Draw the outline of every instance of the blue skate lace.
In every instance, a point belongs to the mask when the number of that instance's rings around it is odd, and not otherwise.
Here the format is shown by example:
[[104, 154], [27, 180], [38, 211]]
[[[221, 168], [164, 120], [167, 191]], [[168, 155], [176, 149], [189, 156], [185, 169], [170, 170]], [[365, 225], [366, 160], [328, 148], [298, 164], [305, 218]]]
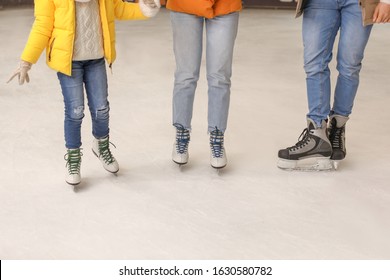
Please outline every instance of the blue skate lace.
[[113, 145], [116, 149], [116, 147], [113, 143], [109, 142], [109, 138], [108, 138], [104, 140], [98, 140], [99, 156], [99, 157], [101, 156], [106, 164], [112, 164], [115, 160], [115, 159], [112, 154], [109, 147], [109, 144]]
[[215, 158], [219, 158], [223, 157], [224, 137], [224, 136], [223, 132], [216, 128], [216, 129], [211, 132], [210, 135], [210, 145], [213, 157]]
[[190, 140], [190, 134], [189, 130], [185, 129], [182, 125], [178, 124], [174, 124], [174, 125], [176, 128], [176, 149], [177, 153], [182, 154], [188, 153], [187, 152], [188, 148], [188, 144]]
[[71, 150], [69, 149], [67, 153], [67, 154], [64, 155], [64, 159], [66, 160], [66, 165], [68, 168], [69, 175], [70, 174], [79, 174], [80, 172], [81, 161], [81, 157], [83, 154], [81, 153], [81, 149], [77, 149]]

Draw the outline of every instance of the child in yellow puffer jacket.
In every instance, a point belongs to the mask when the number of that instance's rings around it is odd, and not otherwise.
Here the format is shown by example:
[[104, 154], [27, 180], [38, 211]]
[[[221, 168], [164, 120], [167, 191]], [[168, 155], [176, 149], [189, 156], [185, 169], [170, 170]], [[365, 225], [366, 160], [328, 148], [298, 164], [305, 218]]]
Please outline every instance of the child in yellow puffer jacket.
[[160, 0], [140, 0], [138, 4], [122, 2], [122, 0], [66, 0], [62, 1], [50, 0], [36, 0], [34, 9], [35, 17], [34, 23], [21, 58], [20, 66], [11, 77], [8, 82], [17, 77], [21, 86], [25, 81], [29, 82], [28, 72], [32, 64], [36, 63], [44, 49], [46, 48], [46, 61], [49, 67], [56, 71], [61, 86], [64, 99], [65, 115], [64, 127], [65, 141], [67, 152], [65, 156], [66, 164], [66, 183], [77, 186], [81, 181], [81, 126], [84, 115], [84, 86], [92, 119], [92, 133], [94, 137], [92, 151], [99, 159], [106, 170], [112, 173], [120, 171], [118, 163], [111, 153], [109, 146], [109, 109], [107, 77], [105, 59], [111, 65], [114, 61], [116, 56], [115, 47], [115, 19], [127, 20], [134, 19], [144, 19], [155, 16], [160, 9]]

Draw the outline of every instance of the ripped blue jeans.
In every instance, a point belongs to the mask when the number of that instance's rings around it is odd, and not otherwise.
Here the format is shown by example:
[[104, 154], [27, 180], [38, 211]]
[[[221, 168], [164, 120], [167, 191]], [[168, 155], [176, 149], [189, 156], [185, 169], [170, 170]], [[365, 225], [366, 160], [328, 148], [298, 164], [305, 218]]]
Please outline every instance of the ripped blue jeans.
[[104, 58], [99, 59], [82, 61], [72, 61], [72, 75], [68, 76], [58, 72], [57, 75], [61, 85], [64, 102], [65, 112], [64, 128], [65, 140], [65, 148], [72, 149], [80, 148], [82, 144], [81, 139], [81, 126], [84, 115], [84, 86], [88, 102], [88, 106], [91, 114], [92, 124], [92, 133], [95, 138], [99, 139], [108, 136], [109, 132], [109, 113], [108, 90], [106, 67]]

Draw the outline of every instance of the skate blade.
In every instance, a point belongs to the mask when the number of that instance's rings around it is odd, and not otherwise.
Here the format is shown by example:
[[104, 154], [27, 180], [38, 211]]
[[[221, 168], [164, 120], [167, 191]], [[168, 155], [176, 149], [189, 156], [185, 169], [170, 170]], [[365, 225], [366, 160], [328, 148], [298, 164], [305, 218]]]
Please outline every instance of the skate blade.
[[103, 167], [106, 171], [115, 176], [118, 176], [119, 169], [115, 171], [111, 171], [105, 168], [104, 167], [103, 165]]
[[177, 166], [179, 170], [179, 172], [184, 172], [187, 167], [187, 164], [188, 162], [183, 163], [177, 162], [173, 160], [173, 161]]
[[339, 168], [339, 163], [340, 165], [341, 160], [332, 160], [332, 164], [335, 171], [336, 170]]
[[291, 171], [297, 170], [298, 171], [329, 171], [334, 170], [334, 166], [329, 158], [307, 158], [309, 159], [295, 160], [291, 160], [279, 159], [277, 165], [279, 168], [284, 170]]
[[70, 186], [74, 193], [77, 193], [79, 190], [81, 183], [82, 182], [77, 183], [73, 183], [65, 182], [69, 185], [67, 186]]
[[219, 171], [226, 167], [227, 164], [226, 164], [222, 166], [216, 166], [210, 165], [214, 170]]
[[189, 162], [178, 162], [173, 160], [174, 163], [180, 168], [188, 163]]
[[222, 176], [224, 173], [226, 169], [225, 168], [227, 164], [223, 165], [225, 166], [216, 167], [212, 165], [210, 165], [217, 175], [218, 176]]

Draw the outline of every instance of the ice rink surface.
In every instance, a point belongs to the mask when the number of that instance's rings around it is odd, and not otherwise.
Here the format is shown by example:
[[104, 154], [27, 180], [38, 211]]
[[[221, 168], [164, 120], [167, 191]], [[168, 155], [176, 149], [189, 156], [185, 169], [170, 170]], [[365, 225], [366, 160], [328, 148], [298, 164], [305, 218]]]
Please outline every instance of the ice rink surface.
[[[390, 259], [390, 253], [390, 43], [390, 25], [375, 25], [364, 59], [360, 86], [353, 113], [347, 125], [347, 158], [335, 172], [285, 172], [276, 167], [278, 149], [293, 145], [306, 125], [305, 117], [307, 108], [301, 36], [301, 19], [294, 19], [294, 11], [246, 9], [241, 14], [233, 68], [231, 106], [226, 141], [228, 167], [219, 173], [210, 167], [206, 117], [207, 95], [204, 60], [195, 103], [189, 164], [180, 169], [170, 160], [174, 131], [171, 125], [171, 100], [173, 84], [174, 62], [169, 14], [165, 9], [155, 18], [148, 21], [117, 22], [117, 59], [108, 75], [111, 110], [111, 139], [117, 148], [112, 150], [121, 166], [117, 177], [106, 172], [91, 151], [92, 138], [90, 117], [87, 110], [82, 129], [83, 144], [82, 183], [76, 193], [64, 180], [63, 102], [56, 73], [45, 65], [44, 54], [30, 72], [31, 83], [20, 87], [16, 81], [5, 83], [16, 67], [33, 21], [33, 9], [0, 10], [0, 144], [1, 148], [0, 179], [0, 259], [351, 259]], [[331, 67], [336, 78], [334, 61]]]

